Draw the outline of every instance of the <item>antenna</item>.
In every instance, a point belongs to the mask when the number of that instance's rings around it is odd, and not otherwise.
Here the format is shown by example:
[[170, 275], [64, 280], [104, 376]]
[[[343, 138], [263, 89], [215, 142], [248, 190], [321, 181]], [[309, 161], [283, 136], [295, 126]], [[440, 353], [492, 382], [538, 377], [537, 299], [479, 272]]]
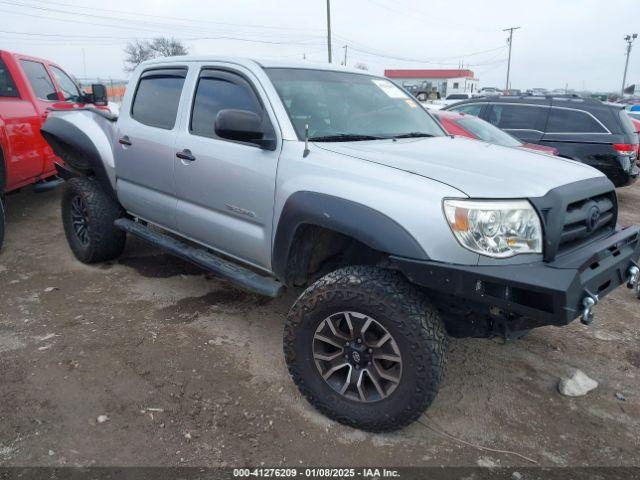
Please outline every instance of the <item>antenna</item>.
[[305, 124], [305, 133], [304, 144], [305, 146], [303, 154], [303, 158], [306, 158], [310, 152], [308, 140], [309, 140], [309, 123]]

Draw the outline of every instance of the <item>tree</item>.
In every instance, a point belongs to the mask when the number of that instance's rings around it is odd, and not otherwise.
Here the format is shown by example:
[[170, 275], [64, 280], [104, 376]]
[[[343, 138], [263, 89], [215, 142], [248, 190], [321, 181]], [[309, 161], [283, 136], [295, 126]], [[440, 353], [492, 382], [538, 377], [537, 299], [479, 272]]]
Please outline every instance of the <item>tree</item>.
[[188, 54], [188, 48], [178, 40], [172, 38], [158, 37], [150, 41], [146, 40], [142, 41], [137, 40], [127, 43], [124, 52], [126, 56], [124, 70], [131, 73], [140, 63], [154, 58], [175, 56]]
[[161, 57], [167, 57], [184, 55], [188, 55], [188, 49], [180, 41], [173, 38], [158, 37], [153, 40], [150, 45], [151, 50], [156, 53], [156, 56]]
[[367, 65], [363, 63], [356, 63], [354, 66], [355, 69], [359, 69], [361, 70], [368, 71], [368, 69], [369, 69]]

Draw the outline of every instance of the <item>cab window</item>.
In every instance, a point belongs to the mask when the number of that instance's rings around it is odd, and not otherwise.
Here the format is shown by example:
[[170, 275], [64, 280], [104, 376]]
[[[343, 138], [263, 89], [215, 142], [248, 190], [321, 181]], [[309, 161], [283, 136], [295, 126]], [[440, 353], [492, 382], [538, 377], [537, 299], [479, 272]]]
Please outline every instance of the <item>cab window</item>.
[[50, 70], [51, 70], [59, 87], [63, 94], [65, 101], [78, 101], [80, 97], [80, 92], [74, 81], [62, 70], [54, 66], [50, 66]]
[[186, 69], [163, 69], [161, 70], [150, 70], [142, 74], [137, 87], [132, 106], [131, 113], [132, 118], [143, 124], [154, 127], [169, 130], [174, 129], [181, 95], [187, 71]]
[[8, 69], [2, 59], [0, 59], [0, 97], [18, 97], [19, 95], [18, 91], [11, 75]]
[[197, 84], [190, 125], [190, 131], [195, 135], [216, 138], [215, 131], [215, 122], [217, 114], [223, 109], [235, 109], [251, 111], [263, 118], [263, 110], [249, 83], [240, 76], [226, 71], [205, 70], [201, 74]]
[[59, 100], [58, 94], [50, 77], [44, 65], [39, 62], [27, 60], [20, 60], [21, 65], [30, 84], [37, 98], [39, 99], [52, 101]]

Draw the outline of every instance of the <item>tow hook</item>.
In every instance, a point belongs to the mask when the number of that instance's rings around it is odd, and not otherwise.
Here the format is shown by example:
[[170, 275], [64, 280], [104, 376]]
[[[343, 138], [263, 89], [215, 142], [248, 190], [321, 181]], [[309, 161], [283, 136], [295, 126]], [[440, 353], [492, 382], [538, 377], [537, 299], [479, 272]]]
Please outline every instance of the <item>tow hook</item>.
[[594, 321], [595, 315], [592, 309], [597, 304], [599, 300], [597, 295], [592, 295], [590, 294], [584, 298], [582, 302], [583, 310], [581, 318], [581, 322], [585, 325], [589, 325]]
[[634, 289], [637, 298], [640, 298], [640, 268], [636, 265], [632, 265], [629, 269], [628, 273], [627, 288]]

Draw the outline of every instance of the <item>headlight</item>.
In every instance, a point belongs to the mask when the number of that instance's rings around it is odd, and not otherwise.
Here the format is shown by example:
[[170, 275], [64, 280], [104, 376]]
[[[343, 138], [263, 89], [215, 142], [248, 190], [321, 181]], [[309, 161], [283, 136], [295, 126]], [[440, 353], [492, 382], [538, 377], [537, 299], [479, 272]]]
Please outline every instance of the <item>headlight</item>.
[[504, 258], [523, 253], [542, 253], [542, 230], [539, 217], [529, 202], [525, 200], [506, 201], [494, 200], [444, 200], [444, 213], [452, 231], [458, 241], [463, 247], [480, 254], [493, 257]]

